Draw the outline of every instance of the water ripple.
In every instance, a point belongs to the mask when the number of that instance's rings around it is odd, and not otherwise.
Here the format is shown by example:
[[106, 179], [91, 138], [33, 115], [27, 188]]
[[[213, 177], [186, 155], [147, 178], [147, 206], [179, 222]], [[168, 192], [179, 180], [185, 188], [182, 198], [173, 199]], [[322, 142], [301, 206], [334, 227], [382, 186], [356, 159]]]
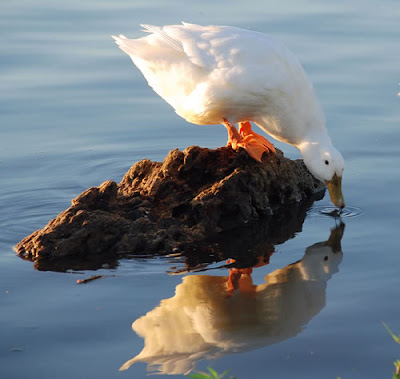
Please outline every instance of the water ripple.
[[341, 211], [337, 208], [333, 206], [319, 205], [312, 207], [308, 213], [308, 217], [326, 217], [328, 216], [338, 218], [350, 218], [362, 216], [365, 212], [364, 210], [358, 207], [352, 206], [347, 206], [343, 209]]

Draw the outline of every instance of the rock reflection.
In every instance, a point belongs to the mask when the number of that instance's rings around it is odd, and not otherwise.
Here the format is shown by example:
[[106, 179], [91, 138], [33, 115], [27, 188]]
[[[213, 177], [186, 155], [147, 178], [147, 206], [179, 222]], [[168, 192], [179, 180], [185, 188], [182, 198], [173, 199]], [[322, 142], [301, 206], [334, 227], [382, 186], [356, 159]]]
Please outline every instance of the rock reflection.
[[133, 323], [131, 328], [144, 339], [145, 346], [137, 356], [123, 364], [120, 370], [127, 370], [134, 362], [147, 362], [149, 371], [154, 370], [162, 374], [184, 374], [190, 372], [199, 359], [213, 359], [233, 353], [250, 350], [280, 342], [300, 333], [307, 323], [325, 307], [327, 282], [337, 271], [342, 258], [341, 243], [345, 225], [342, 223], [333, 229], [328, 240], [308, 247], [302, 259], [286, 267], [275, 271], [265, 276], [265, 283], [257, 285], [252, 282], [251, 269], [231, 268], [229, 276], [194, 275], [184, 277], [181, 284], [177, 285], [175, 296], [161, 301], [160, 305]]

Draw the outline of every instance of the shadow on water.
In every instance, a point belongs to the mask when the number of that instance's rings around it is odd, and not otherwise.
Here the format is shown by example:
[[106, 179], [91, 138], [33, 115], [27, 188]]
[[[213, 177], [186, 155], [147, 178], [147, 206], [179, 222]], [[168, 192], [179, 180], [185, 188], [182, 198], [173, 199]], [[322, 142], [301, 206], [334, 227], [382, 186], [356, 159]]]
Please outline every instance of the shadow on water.
[[[123, 364], [119, 370], [127, 370], [134, 362], [144, 362], [148, 364], [148, 370], [163, 374], [185, 374], [194, 369], [197, 361], [204, 359], [213, 359], [239, 352], [247, 351], [278, 343], [295, 336], [302, 331], [307, 323], [325, 307], [327, 282], [338, 271], [342, 258], [341, 241], [345, 227], [344, 223], [340, 222], [332, 231], [328, 240], [311, 245], [306, 249], [302, 259], [283, 268], [266, 275], [262, 284], [254, 284], [251, 276], [252, 268], [243, 268], [243, 263], [238, 259], [229, 270], [229, 276], [195, 275], [185, 276], [177, 287], [172, 298], [162, 300], [157, 307], [132, 323], [132, 330], [144, 339], [144, 348], [137, 356]], [[272, 251], [268, 250], [266, 254], [253, 256], [256, 267], [268, 264], [268, 257]]]

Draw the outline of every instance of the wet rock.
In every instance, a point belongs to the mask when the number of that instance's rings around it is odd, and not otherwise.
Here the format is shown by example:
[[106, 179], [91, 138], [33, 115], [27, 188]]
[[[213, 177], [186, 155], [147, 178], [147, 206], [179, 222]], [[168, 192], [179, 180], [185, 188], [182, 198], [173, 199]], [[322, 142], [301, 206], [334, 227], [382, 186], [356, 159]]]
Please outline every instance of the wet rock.
[[141, 254], [170, 254], [178, 251], [193, 256], [208, 255], [214, 257], [245, 243], [248, 233], [251, 240], [257, 239], [253, 231], [278, 229], [271, 234], [278, 241], [279, 235], [295, 233], [299, 226], [296, 220], [294, 228], [288, 227], [293, 219], [301, 220], [300, 229], [307, 209], [301, 201], [307, 199], [308, 207], [314, 199], [314, 195], [323, 189], [323, 185], [311, 176], [301, 160], [293, 161], [284, 157], [278, 149], [276, 154], [264, 155], [263, 162], [259, 163], [250, 158], [245, 151], [237, 152], [225, 147], [214, 150], [193, 146], [182, 151], [172, 150], [162, 163], [143, 160], [133, 165], [119, 184], [109, 180], [99, 186], [88, 189], [72, 201], [72, 205], [41, 229], [26, 237], [16, 245], [15, 250], [21, 257], [34, 261], [38, 269], [96, 268], [105, 263], [112, 264], [122, 257]]

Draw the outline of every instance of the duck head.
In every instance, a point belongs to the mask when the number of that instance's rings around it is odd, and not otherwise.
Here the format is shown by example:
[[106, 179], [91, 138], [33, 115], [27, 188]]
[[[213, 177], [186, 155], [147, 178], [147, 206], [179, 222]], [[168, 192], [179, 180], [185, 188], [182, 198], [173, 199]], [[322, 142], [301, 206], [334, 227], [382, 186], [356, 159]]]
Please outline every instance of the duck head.
[[306, 166], [313, 176], [327, 185], [332, 203], [339, 208], [345, 208], [345, 203], [342, 191], [342, 179], [344, 167], [344, 160], [340, 152], [334, 148], [329, 138], [327, 136], [319, 140], [315, 139], [312, 141], [303, 142], [298, 146], [302, 154]]

